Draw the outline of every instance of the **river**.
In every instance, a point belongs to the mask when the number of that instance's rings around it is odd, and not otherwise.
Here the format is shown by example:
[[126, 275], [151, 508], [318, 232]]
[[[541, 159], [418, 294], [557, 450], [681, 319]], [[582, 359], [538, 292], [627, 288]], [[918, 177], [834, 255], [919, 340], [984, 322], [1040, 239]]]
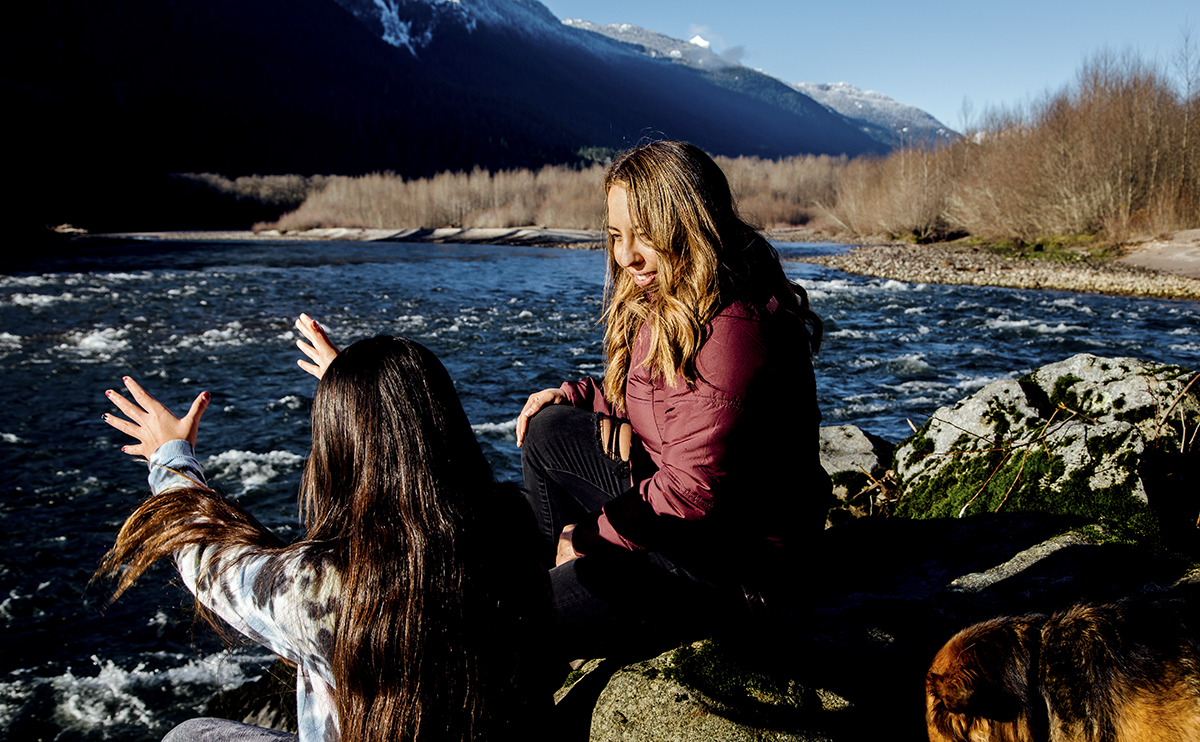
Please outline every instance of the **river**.
[[[205, 627], [192, 631], [190, 600], [162, 564], [115, 604], [106, 605], [112, 584], [88, 580], [124, 517], [145, 492], [145, 469], [118, 451], [125, 439], [100, 420], [111, 408], [102, 393], [130, 374], [179, 413], [203, 389], [214, 397], [201, 425], [198, 452], [214, 485], [238, 500], [287, 540], [299, 535], [295, 494], [309, 436], [308, 413], [315, 381], [298, 369], [292, 320], [303, 310], [322, 321], [339, 344], [379, 333], [404, 333], [424, 343], [444, 361], [498, 478], [519, 481], [519, 459], [513, 436], [515, 415], [529, 392], [602, 370], [600, 302], [605, 262], [601, 252], [536, 248], [386, 243], [132, 242], [85, 246], [68, 256], [29, 261], [0, 275], [0, 368], [5, 380], [0, 416], [0, 618], [5, 642], [0, 667], [0, 739], [156, 740], [176, 722], [198, 714], [211, 694], [253, 678], [269, 658], [252, 646], [226, 651]], [[1141, 358], [1196, 367], [1200, 354], [1200, 303], [1057, 292], [908, 284], [857, 276], [789, 259], [785, 270], [807, 289], [813, 306], [826, 322], [826, 340], [816, 362], [824, 424], [850, 423], [897, 442], [939, 406], [952, 403], [996, 379], [1012, 377], [1080, 352]], [[778, 246], [785, 259], [844, 246], [783, 243]]]

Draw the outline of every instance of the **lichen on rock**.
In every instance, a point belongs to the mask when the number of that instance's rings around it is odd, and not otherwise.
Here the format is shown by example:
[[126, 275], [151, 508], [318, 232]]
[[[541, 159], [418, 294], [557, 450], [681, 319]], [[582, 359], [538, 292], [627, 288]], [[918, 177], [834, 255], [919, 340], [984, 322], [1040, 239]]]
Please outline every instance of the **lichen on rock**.
[[[1063, 361], [1044, 366], [1019, 379], [997, 381], [951, 407], [941, 408], [897, 450], [895, 463], [903, 494], [897, 514], [916, 518], [953, 517], [989, 512], [1028, 511], [1077, 515], [1104, 522], [1118, 539], [1158, 543], [1162, 534], [1162, 504], [1180, 501], [1181, 494], [1162, 488], [1162, 466], [1181, 475], [1167, 489], [1195, 481], [1196, 429], [1200, 422], [1200, 395], [1195, 374], [1187, 369], [1128, 358], [1108, 359], [1081, 353]], [[1193, 502], [1193, 521], [1200, 503]]]
[[[843, 711], [851, 704], [831, 691], [802, 687], [784, 674], [775, 675], [754, 664], [763, 660], [721, 645], [712, 638], [689, 643], [654, 657], [622, 666], [608, 677], [591, 714], [588, 738], [595, 741], [620, 740], [626, 742], [672, 740], [691, 742], [764, 742], [823, 742], [832, 738], [812, 726], [815, 717], [823, 713]], [[593, 664], [592, 672], [602, 671]]]

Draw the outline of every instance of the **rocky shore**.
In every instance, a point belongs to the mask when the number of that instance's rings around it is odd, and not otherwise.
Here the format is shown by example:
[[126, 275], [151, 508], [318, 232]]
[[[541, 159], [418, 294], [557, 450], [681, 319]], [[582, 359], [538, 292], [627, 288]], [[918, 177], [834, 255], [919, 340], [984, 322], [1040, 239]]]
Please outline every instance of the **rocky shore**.
[[1050, 289], [1165, 298], [1200, 300], [1200, 278], [1166, 272], [1114, 259], [1099, 260], [1083, 258], [1067, 261], [1001, 255], [982, 247], [948, 244], [918, 245], [892, 245], [859, 246], [844, 254], [811, 257], [803, 260], [849, 272], [915, 283], [991, 286], [1025, 289]]

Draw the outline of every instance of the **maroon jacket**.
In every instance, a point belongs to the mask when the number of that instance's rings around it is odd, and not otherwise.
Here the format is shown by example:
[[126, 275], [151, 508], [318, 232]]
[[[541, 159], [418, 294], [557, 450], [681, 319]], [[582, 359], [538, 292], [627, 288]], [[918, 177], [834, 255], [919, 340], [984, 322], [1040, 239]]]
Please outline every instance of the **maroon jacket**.
[[[709, 323], [696, 363], [699, 378], [691, 388], [679, 376], [672, 387], [637, 363], [648, 355], [649, 327], [644, 325], [636, 338], [626, 388], [626, 414], [647, 457], [633, 458], [633, 486], [576, 527], [572, 543], [580, 555], [608, 548], [661, 551], [675, 555], [685, 565], [701, 562], [732, 567], [731, 556], [757, 561], [763, 549], [784, 545], [802, 532], [813, 533], [823, 526], [831, 485], [819, 461], [819, 414], [807, 334], [799, 317], [776, 309], [779, 303], [774, 298], [763, 308], [738, 301], [726, 307]], [[591, 378], [561, 385], [573, 406], [613, 413], [596, 383]]]

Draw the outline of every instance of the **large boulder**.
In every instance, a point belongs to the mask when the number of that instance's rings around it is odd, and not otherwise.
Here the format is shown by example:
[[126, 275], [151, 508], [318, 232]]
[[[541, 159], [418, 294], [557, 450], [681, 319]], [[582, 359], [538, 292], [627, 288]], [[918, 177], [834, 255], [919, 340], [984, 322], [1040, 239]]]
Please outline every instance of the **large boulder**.
[[1115, 542], [1084, 518], [1029, 513], [999, 513], [949, 519], [861, 518], [826, 530], [818, 539], [821, 562], [796, 578], [796, 589], [809, 598], [808, 608], [790, 616], [754, 619], [745, 625], [646, 658], [588, 663], [583, 679], [559, 693], [556, 724], [561, 742], [616, 742], [754, 740], [855, 742], [862, 739], [925, 742], [923, 678], [937, 649], [959, 629], [994, 616], [1059, 611], [1078, 601], [1107, 602], [1130, 596], [1157, 596], [1196, 570], [1193, 563], [1140, 546]]
[[900, 515], [922, 518], [959, 517], [977, 513], [1027, 511], [1079, 515], [1106, 524], [1115, 537], [1128, 540], [1170, 541], [1178, 546], [1196, 540], [1196, 521], [1200, 506], [1196, 431], [1200, 423], [1200, 387], [1192, 370], [1127, 358], [1108, 359], [1081, 353], [1067, 360], [1044, 366], [1019, 379], [997, 381], [951, 407], [941, 408], [895, 452], [895, 467], [901, 483]]
[[[803, 716], [808, 710], [819, 711], [824, 707], [821, 696], [786, 679], [776, 688], [770, 677], [743, 673], [743, 668], [717, 648], [711, 640], [702, 640], [649, 659], [624, 665], [609, 676], [591, 714], [588, 736], [589, 740], [621, 740], [625, 742], [758, 742], [765, 739], [780, 742], [823, 742], [830, 738], [815, 731], [786, 731], [779, 721]], [[845, 701], [831, 696], [824, 702], [832, 707]], [[601, 671], [598, 664], [583, 669]]]

